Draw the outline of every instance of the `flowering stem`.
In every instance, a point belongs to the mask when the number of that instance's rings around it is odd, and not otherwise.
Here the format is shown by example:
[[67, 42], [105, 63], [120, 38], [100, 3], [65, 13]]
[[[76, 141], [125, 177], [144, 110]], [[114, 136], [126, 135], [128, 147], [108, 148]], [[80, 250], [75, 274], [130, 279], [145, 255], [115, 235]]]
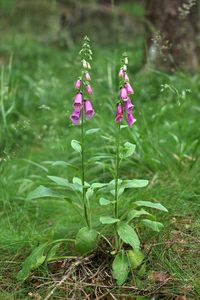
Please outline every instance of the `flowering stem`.
[[83, 109], [82, 107], [81, 118], [82, 122], [81, 123], [81, 141], [82, 147], [81, 156], [82, 174], [82, 199], [84, 210], [84, 214], [86, 223], [89, 228], [90, 228], [90, 224], [88, 216], [87, 207], [86, 199], [85, 194], [85, 185], [84, 187], [85, 181], [85, 173], [84, 152], [85, 147], [84, 142], [84, 120], [83, 113]]
[[[120, 139], [120, 123], [118, 123], [117, 126], [118, 127], [116, 139], [116, 166], [115, 183], [115, 191], [114, 198], [115, 204], [114, 211], [114, 215], [117, 220], [118, 216], [118, 192], [119, 174], [119, 167], [120, 159], [119, 155]], [[116, 224], [115, 226], [116, 234], [115, 239], [116, 245], [116, 249], [118, 249], [120, 244], [119, 238], [117, 233]]]

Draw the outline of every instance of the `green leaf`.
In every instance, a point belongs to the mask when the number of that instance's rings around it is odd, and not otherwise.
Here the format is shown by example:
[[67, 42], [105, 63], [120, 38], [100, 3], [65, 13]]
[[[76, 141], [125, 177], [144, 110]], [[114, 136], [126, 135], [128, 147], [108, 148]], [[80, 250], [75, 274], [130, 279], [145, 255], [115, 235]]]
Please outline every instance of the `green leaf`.
[[85, 132], [86, 135], [89, 135], [97, 132], [101, 129], [99, 128], [93, 128], [95, 129], [90, 129]]
[[59, 198], [63, 198], [65, 197], [52, 190], [51, 189], [41, 185], [33, 191], [28, 194], [27, 199], [28, 200], [39, 199], [37, 198], [51, 197], [55, 198], [55, 197]]
[[143, 206], [156, 209], [167, 212], [169, 211], [161, 204], [160, 203], [156, 203], [148, 201], [137, 201], [133, 203], [136, 204], [138, 206]]
[[100, 206], [101, 205], [103, 206], [115, 203], [115, 201], [111, 201], [102, 197], [102, 198], [99, 199]]
[[91, 186], [93, 189], [100, 188], [104, 187], [108, 185], [107, 183], [95, 183], [91, 184]]
[[133, 227], [125, 223], [121, 222], [119, 224], [118, 222], [117, 231], [118, 233], [123, 242], [124, 242], [132, 246], [132, 248], [137, 249], [141, 248], [140, 247], [140, 242], [137, 234]]
[[106, 217], [100, 217], [100, 222], [103, 224], [112, 224], [116, 223], [120, 221], [120, 219], [113, 218], [108, 216], [104, 216]]
[[139, 265], [140, 266], [144, 259], [144, 255], [142, 251], [138, 250], [128, 250], [127, 253], [128, 260], [132, 269], [136, 269]]
[[123, 147], [119, 156], [121, 157], [119, 158], [127, 158], [131, 156], [132, 156], [135, 151], [136, 145], [133, 144], [129, 142], [127, 142], [123, 145], [125, 146]]
[[139, 188], [146, 187], [148, 184], [148, 180], [132, 179], [134, 180], [124, 180], [123, 183], [122, 187], [123, 186], [125, 188]]
[[22, 268], [17, 275], [17, 279], [18, 281], [22, 281], [26, 279], [29, 275], [30, 272], [35, 269], [41, 265], [42, 265], [46, 258], [46, 256], [44, 253], [47, 248], [48, 244], [49, 243], [44, 243], [35, 248], [32, 252], [25, 260], [22, 266]]
[[91, 199], [94, 193], [94, 190], [92, 188], [88, 188], [86, 192], [86, 199], [89, 200]]
[[137, 218], [138, 218], [142, 215], [150, 215], [148, 212], [143, 209], [139, 210], [136, 210], [134, 209], [130, 211], [127, 216], [127, 222], [130, 222], [132, 219]]
[[116, 280], [118, 285], [121, 285], [127, 280], [129, 272], [129, 265], [128, 260], [124, 251], [120, 251], [116, 256], [112, 264], [113, 276]]
[[67, 179], [61, 177], [53, 176], [47, 176], [48, 178], [57, 184], [57, 185], [62, 186], [68, 187], [69, 185], [69, 183]]
[[75, 243], [77, 251], [81, 254], [85, 254], [89, 252], [95, 248], [97, 243], [97, 238], [98, 234], [96, 230], [92, 229], [90, 229], [87, 227], [82, 227], [78, 232], [76, 236], [76, 240]]
[[154, 221], [152, 221], [148, 219], [143, 219], [141, 222], [147, 227], [151, 229], [156, 232], [160, 232], [161, 228], [162, 230], [164, 226], [162, 223]]
[[81, 153], [82, 148], [81, 147], [80, 143], [76, 140], [72, 140], [71, 142], [71, 146], [76, 152]]
[[82, 186], [82, 180], [80, 178], [76, 177], [74, 177], [72, 181], [74, 183], [78, 184]]
[[[123, 193], [125, 189], [123, 187], [119, 187], [118, 192], [118, 197], [120, 197]], [[115, 189], [114, 189], [109, 192], [114, 196], [115, 196]]]

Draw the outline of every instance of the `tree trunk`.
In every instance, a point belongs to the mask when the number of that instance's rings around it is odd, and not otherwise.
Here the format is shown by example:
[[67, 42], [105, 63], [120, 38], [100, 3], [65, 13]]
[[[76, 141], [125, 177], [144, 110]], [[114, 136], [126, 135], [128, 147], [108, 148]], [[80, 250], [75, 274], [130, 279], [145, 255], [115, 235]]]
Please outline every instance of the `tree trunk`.
[[193, 72], [197, 70], [198, 65], [197, 50], [198, 18], [198, 13], [197, 0], [141, 0], [145, 5], [146, 10], [147, 24], [152, 24], [147, 27], [152, 29], [148, 31], [147, 43], [148, 47], [148, 61], [154, 64], [157, 68], [170, 71], [174, 71], [177, 69], [182, 69]]

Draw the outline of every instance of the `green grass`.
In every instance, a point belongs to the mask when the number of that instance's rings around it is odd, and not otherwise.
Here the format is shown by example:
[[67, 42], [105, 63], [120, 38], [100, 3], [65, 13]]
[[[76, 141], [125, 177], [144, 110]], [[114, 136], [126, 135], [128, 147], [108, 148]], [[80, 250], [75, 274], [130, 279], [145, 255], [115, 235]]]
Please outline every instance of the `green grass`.
[[[1, 176], [0, 197], [1, 214], [0, 223], [0, 264], [2, 269], [0, 277], [0, 299], [26, 299], [28, 292], [37, 290], [32, 284], [21, 285], [16, 282], [16, 274], [20, 270], [21, 264], [32, 248], [40, 242], [66, 235], [73, 235], [83, 223], [68, 204], [62, 201], [52, 200], [27, 201], [26, 197], [28, 193], [40, 184], [52, 186], [46, 175], [64, 176], [70, 180], [75, 176], [80, 176], [78, 169], [44, 163], [48, 161], [66, 161], [79, 167], [80, 162], [70, 145], [71, 139], [80, 139], [80, 128], [71, 126], [69, 119], [74, 91], [73, 84], [79, 69], [77, 58], [78, 48], [64, 51], [50, 45], [44, 45], [34, 35], [16, 34], [15, 39], [5, 38], [0, 47], [0, 55], [3, 61], [1, 76], [0, 149], [1, 153], [0, 172]], [[135, 143], [137, 147], [135, 155], [122, 165], [121, 177], [149, 179], [150, 183], [147, 189], [135, 190], [134, 194], [126, 191], [123, 205], [127, 205], [131, 199], [144, 200], [157, 200], [169, 209], [169, 214], [159, 214], [158, 218], [165, 223], [165, 228], [159, 236], [147, 230], [143, 230], [142, 239], [146, 253], [150, 244], [156, 244], [150, 252], [148, 263], [149, 271], [167, 272], [171, 279], [162, 290], [166, 299], [171, 299], [174, 295], [186, 294], [188, 299], [200, 299], [200, 279], [197, 274], [199, 269], [199, 221], [198, 216], [200, 211], [199, 198], [199, 129], [200, 125], [199, 108], [200, 74], [192, 75], [180, 73], [170, 75], [151, 69], [138, 70], [142, 60], [141, 47], [136, 44], [135, 49], [127, 45], [130, 62], [130, 77], [135, 87], [134, 104], [135, 102], [137, 123], [132, 129], [123, 129], [123, 139]], [[86, 143], [88, 163], [87, 181], [102, 181], [111, 180], [110, 161], [92, 160], [91, 158], [99, 153], [113, 154], [115, 127], [114, 123], [116, 88], [116, 77], [119, 60], [123, 47], [102, 49], [94, 45], [94, 58], [92, 75], [94, 91], [94, 105], [96, 112], [93, 121], [87, 123], [88, 129], [100, 127], [101, 131], [95, 135], [95, 139], [88, 136]], [[95, 194], [94, 203], [93, 222], [98, 225], [99, 210], [98, 201], [99, 196]], [[147, 276], [142, 284], [155, 285]], [[43, 287], [39, 292], [43, 295], [48, 293]]]

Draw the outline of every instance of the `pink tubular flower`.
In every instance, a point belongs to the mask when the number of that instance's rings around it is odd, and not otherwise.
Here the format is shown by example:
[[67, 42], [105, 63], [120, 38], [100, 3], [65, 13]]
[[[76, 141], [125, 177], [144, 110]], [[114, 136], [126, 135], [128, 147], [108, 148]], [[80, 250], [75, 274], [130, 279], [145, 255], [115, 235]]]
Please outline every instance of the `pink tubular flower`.
[[128, 97], [127, 92], [127, 91], [125, 87], [122, 87], [120, 90], [120, 95], [121, 99], [125, 101], [126, 99], [127, 101], [127, 95]]
[[132, 87], [129, 82], [126, 82], [125, 87], [128, 95], [129, 94], [133, 94], [134, 92], [134, 91]]
[[81, 80], [79, 78], [75, 83], [75, 87], [76, 89], [80, 89], [81, 85]]
[[117, 106], [116, 113], [115, 122], [118, 123], [122, 122], [123, 118], [123, 107], [121, 103], [120, 102]]
[[134, 105], [132, 103], [130, 98], [128, 96], [128, 100], [124, 102], [124, 105], [127, 113], [131, 113], [134, 107]]
[[132, 127], [133, 123], [134, 124], [136, 120], [132, 114], [132, 112], [127, 112], [126, 116], [126, 120], [129, 127]]
[[78, 125], [78, 124], [80, 120], [81, 115], [81, 111], [76, 111], [74, 110], [70, 116], [70, 118], [74, 125]]
[[89, 81], [91, 80], [91, 78], [89, 73], [88, 71], [85, 75], [86, 80]]
[[88, 94], [92, 94], [92, 88], [89, 84], [87, 85], [86, 86], [86, 90]]
[[76, 111], [80, 111], [82, 107], [82, 94], [81, 93], [77, 93], [74, 98], [74, 110]]
[[124, 79], [127, 83], [129, 80], [129, 78], [126, 72], [124, 75]]
[[94, 110], [90, 101], [89, 100], [85, 100], [84, 103], [84, 109], [87, 119], [89, 120], [93, 117], [94, 113]]
[[118, 76], [120, 77], [124, 77], [124, 70], [122, 69], [120, 69]]

